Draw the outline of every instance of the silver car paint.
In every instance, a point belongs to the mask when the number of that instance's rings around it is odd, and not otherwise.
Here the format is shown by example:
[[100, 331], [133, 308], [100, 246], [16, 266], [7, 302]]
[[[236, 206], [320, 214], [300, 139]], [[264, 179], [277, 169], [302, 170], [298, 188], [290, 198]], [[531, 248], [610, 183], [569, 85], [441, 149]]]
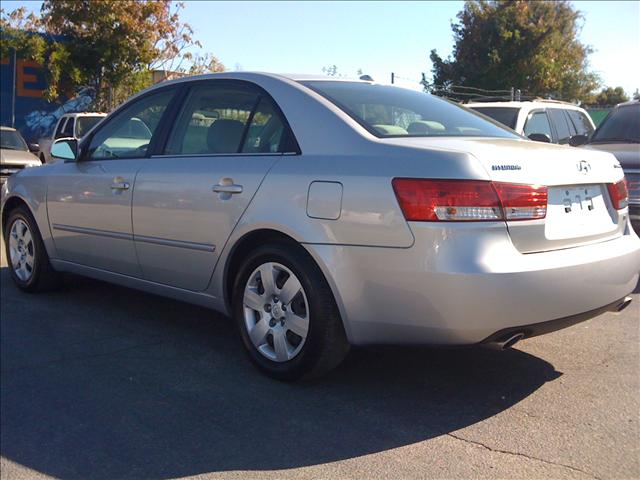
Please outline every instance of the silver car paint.
[[[104, 255], [111, 255], [115, 267], [87, 257], [95, 235], [65, 235], [65, 248], [57, 250], [48, 225], [56, 223], [54, 213], [46, 214], [47, 182], [61, 181], [76, 164], [57, 163], [11, 177], [4, 202], [17, 195], [33, 210], [54, 267], [188, 301], [229, 313], [225, 277], [233, 247], [248, 234], [263, 229], [277, 230], [299, 242], [318, 263], [335, 295], [350, 342], [357, 344], [378, 343], [474, 343], [502, 328], [548, 320], [579, 313], [611, 303], [634, 290], [640, 268], [640, 241], [628, 227], [625, 210], [611, 213], [615, 231], [590, 239], [570, 239], [548, 248], [565, 248], [530, 254], [529, 234], [538, 247], [543, 240], [535, 230], [523, 230], [531, 222], [430, 224], [405, 222], [390, 185], [393, 177], [468, 178], [554, 185], [613, 182], [623, 177], [611, 154], [581, 151], [564, 146], [544, 145], [526, 140], [422, 138], [378, 139], [328, 101], [293, 80], [275, 75], [238, 72], [203, 78], [232, 78], [254, 82], [269, 92], [282, 109], [300, 145], [302, 155], [257, 155], [258, 166], [245, 173], [227, 156], [216, 165], [198, 166], [198, 160], [184, 158], [135, 160], [142, 163], [120, 172], [118, 166], [104, 166], [105, 183], [121, 176], [134, 182], [126, 200], [115, 198], [118, 205], [133, 204], [132, 244], [145, 250], [146, 267], [137, 273], [127, 269], [131, 251], [125, 238], [100, 239]], [[127, 234], [125, 216], [108, 211], [116, 195], [99, 182], [92, 186], [93, 200], [82, 197], [84, 184], [49, 187], [50, 206], [67, 221], [82, 222], [81, 227]], [[309, 186], [315, 181], [336, 182], [344, 186], [340, 215], [336, 220], [309, 217], [307, 211]], [[248, 173], [247, 191], [224, 201], [209, 189], [223, 178], [235, 179]], [[62, 205], [65, 195], [82, 200], [97, 213], [78, 212], [77, 220]], [[588, 179], [577, 176], [575, 160], [586, 159], [594, 166]], [[521, 171], [491, 171], [492, 162], [522, 163]], [[184, 235], [170, 223], [175, 221], [188, 230]], [[210, 282], [202, 282], [208, 269], [212, 270]], [[144, 236], [144, 242], [133, 241], [137, 234]], [[216, 233], [211, 228], [221, 225], [224, 231]], [[191, 162], [181, 170], [181, 159]], [[212, 250], [192, 248], [195, 244]], [[162, 194], [169, 187], [172, 195]]]

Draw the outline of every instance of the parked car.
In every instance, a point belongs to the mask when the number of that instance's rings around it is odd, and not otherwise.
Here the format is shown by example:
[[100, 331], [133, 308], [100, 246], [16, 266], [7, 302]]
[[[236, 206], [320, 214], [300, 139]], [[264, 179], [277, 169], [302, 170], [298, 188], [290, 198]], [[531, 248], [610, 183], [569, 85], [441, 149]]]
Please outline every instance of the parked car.
[[640, 233], [640, 101], [636, 100], [617, 105], [602, 122], [585, 147], [586, 149], [605, 151], [614, 154], [620, 163], [626, 177], [629, 194], [629, 212], [632, 224], [636, 231]]
[[95, 112], [89, 113], [68, 113], [61, 116], [52, 132], [51, 136], [42, 138], [38, 140], [39, 150], [39, 157], [42, 163], [46, 163], [51, 162], [50, 148], [54, 140], [58, 138], [73, 138], [80, 139], [102, 120], [108, 114]]
[[480, 103], [468, 103], [467, 107], [486, 115], [525, 136], [533, 140], [550, 143], [567, 144], [574, 146], [584, 144], [595, 130], [595, 126], [591, 118], [585, 110], [575, 105], [564, 102], [549, 100], [537, 100], [535, 101], [519, 101]]
[[[206, 306], [233, 316], [250, 359], [265, 373], [286, 380], [322, 374], [338, 364], [352, 345], [384, 344], [495, 345], [506, 348], [521, 339], [548, 332], [628, 305], [640, 271], [640, 240], [628, 226], [627, 195], [619, 162], [609, 153], [531, 142], [474, 112], [428, 94], [370, 82], [318, 77], [293, 77], [247, 72], [231, 72], [166, 81], [130, 99], [81, 140], [57, 139], [51, 155], [64, 160], [10, 177], [1, 210], [12, 279], [24, 291], [38, 291], [58, 283], [58, 272], [73, 272]], [[144, 122], [152, 136], [147, 143], [120, 142], [134, 118]]]
[[27, 144], [21, 135], [16, 129], [4, 126], [0, 126], [0, 184], [4, 184], [7, 178], [25, 168], [37, 166], [41, 166], [41, 161], [34, 155], [30, 152]]

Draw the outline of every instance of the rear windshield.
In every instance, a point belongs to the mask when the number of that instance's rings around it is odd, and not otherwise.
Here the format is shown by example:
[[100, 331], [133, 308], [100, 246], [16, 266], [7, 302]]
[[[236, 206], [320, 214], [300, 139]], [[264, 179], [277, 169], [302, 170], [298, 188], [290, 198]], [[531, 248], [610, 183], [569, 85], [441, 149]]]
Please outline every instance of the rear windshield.
[[627, 143], [640, 143], [640, 103], [625, 106], [621, 106], [613, 110], [605, 119], [592, 136], [590, 143], [618, 142]]
[[519, 110], [518, 108], [506, 107], [484, 107], [472, 106], [471, 109], [481, 113], [495, 120], [512, 129], [515, 129]]
[[76, 133], [77, 137], [82, 137], [97, 124], [105, 117], [102, 116], [87, 116], [83, 117], [78, 117], [77, 122], [76, 129]]
[[516, 135], [505, 128], [451, 102], [428, 94], [396, 87], [358, 82], [328, 81], [305, 81], [301, 83], [322, 95], [348, 114], [373, 134], [379, 137], [426, 137], [439, 136], [520, 138]]

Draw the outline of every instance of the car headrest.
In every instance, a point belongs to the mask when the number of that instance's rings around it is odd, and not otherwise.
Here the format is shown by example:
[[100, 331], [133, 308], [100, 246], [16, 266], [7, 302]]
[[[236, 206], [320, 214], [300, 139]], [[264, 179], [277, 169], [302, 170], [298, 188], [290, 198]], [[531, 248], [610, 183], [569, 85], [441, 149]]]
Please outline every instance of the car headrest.
[[238, 148], [244, 128], [244, 124], [240, 121], [228, 119], [218, 119], [212, 123], [207, 132], [207, 145], [210, 153], [235, 153]]

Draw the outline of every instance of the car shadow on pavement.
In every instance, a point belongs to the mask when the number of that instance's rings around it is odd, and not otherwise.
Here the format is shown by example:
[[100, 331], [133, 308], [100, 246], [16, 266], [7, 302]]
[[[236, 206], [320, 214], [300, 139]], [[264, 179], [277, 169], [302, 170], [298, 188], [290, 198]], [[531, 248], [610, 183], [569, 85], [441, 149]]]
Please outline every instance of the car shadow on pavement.
[[5, 267], [1, 273], [1, 453], [6, 459], [55, 477], [105, 479], [178, 477], [217, 471], [287, 469], [347, 459], [411, 444], [461, 429], [506, 410], [561, 374], [544, 360], [515, 349], [504, 352], [475, 348], [463, 349], [370, 348], [354, 350], [338, 369], [320, 380], [287, 385], [262, 376], [249, 364], [228, 320], [205, 309], [74, 276], [69, 285], [57, 292], [33, 296], [16, 291]]

